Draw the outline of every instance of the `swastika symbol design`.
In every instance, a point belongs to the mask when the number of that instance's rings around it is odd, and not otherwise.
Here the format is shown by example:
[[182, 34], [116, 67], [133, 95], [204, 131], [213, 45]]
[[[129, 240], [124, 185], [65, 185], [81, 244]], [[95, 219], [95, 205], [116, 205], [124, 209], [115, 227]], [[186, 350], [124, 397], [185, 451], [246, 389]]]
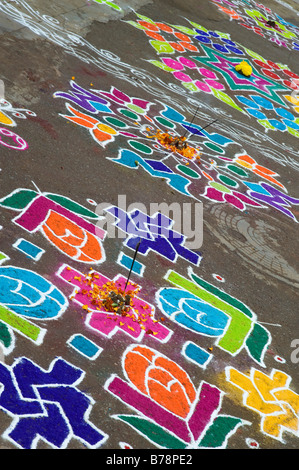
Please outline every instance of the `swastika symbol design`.
[[75, 367], [61, 358], [56, 358], [50, 365], [48, 370], [44, 370], [27, 358], [21, 357], [11, 367], [0, 363], [0, 381], [1, 385], [0, 408], [14, 418], [9, 428], [5, 431], [4, 436], [20, 448], [27, 449], [35, 448], [40, 439], [46, 442], [53, 448], [66, 448], [71, 439], [77, 439], [90, 448], [98, 447], [109, 437], [88, 421], [89, 414], [94, 401], [75, 387], [84, 378], [84, 372], [80, 369]]

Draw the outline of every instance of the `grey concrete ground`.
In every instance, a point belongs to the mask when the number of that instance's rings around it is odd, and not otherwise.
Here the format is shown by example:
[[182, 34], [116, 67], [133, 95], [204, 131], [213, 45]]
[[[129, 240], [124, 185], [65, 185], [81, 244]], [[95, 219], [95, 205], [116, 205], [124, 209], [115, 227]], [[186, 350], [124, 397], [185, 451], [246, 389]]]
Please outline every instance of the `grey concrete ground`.
[[[299, 110], [282, 96], [292, 94], [290, 86], [274, 80], [263, 87], [262, 79], [287, 69], [274, 64], [282, 64], [299, 76], [299, 50], [292, 44], [299, 41], [298, 1], [265, 0], [262, 4], [283, 19], [285, 47], [270, 40], [269, 28], [262, 28], [263, 36], [243, 26], [222, 8], [263, 12], [259, 2], [247, 1], [170, 0], [101, 2], [72, 0], [66, 1], [0, 1], [1, 69], [5, 102], [1, 101], [0, 278], [1, 363], [0, 414], [1, 448], [74, 449], [150, 449], [153, 453], [160, 449], [219, 447], [225, 449], [297, 449], [299, 440], [299, 361], [298, 294], [299, 278], [298, 245], [299, 196], [298, 185], [298, 133], [265, 128], [236, 96], [249, 99], [256, 94], [274, 105], [266, 116], [278, 119], [273, 107], [282, 110], [281, 119]], [[131, 279], [142, 287], [140, 297], [154, 307], [160, 331], [168, 331], [167, 338], [121, 328], [108, 334], [102, 322], [93, 327], [81, 305], [69, 299], [73, 289], [59, 274], [65, 265], [84, 274], [91, 268], [110, 279], [129, 272], [118, 260], [123, 251], [131, 260], [134, 252], [122, 239], [107, 237], [102, 242], [106, 260], [98, 263], [93, 250], [78, 244], [85, 223], [96, 224], [81, 206], [95, 213], [96, 203], [118, 204], [118, 195], [126, 195], [128, 205], [156, 203], [203, 204], [203, 245], [195, 248], [191, 259], [182, 249], [174, 260], [172, 250], [157, 247], [136, 258], [145, 267], [143, 277], [133, 273]], [[191, 90], [173, 67], [161, 59], [205, 57], [201, 44], [185, 28], [196, 28], [191, 21], [211, 32], [227, 33], [238, 48], [248, 48], [244, 58], [256, 66], [260, 80], [255, 88], [247, 88], [244, 79], [237, 89], [234, 66], [238, 54], [226, 55], [234, 60], [224, 74], [214, 61], [198, 65], [214, 72], [227, 97]], [[200, 146], [201, 162], [186, 165], [180, 156], [166, 158], [161, 145], [145, 137], [147, 126], [170, 128], [169, 115], [173, 118], [171, 130], [181, 136], [186, 130], [167, 109], [167, 105], [191, 121], [198, 129], [217, 119], [204, 133], [189, 135], [189, 145]], [[237, 207], [227, 195], [235, 191], [251, 196], [241, 171], [266, 194], [266, 183], [281, 192], [262, 202], [260, 191], [248, 204]], [[53, 224], [46, 233], [46, 221], [50, 210], [33, 206], [32, 192], [63, 196], [52, 209]], [[171, 270], [190, 280], [190, 270], [205, 283], [195, 295], [186, 291], [187, 281], [176, 287], [166, 279]], [[133, 343], [166, 358], [150, 366], [150, 360], [136, 354], [125, 362]], [[44, 250], [35, 261], [17, 247], [21, 238]], [[186, 44], [181, 51], [158, 50], [159, 36]], [[263, 75], [248, 50], [274, 63], [269, 75]], [[70, 92], [72, 81], [95, 94], [81, 102]], [[88, 343], [87, 352], [69, 344], [74, 335], [82, 335]], [[43, 286], [42, 279], [52, 284], [66, 299], [59, 302]], [[180, 287], [180, 293], [169, 290], [168, 303], [161, 304], [160, 288]], [[109, 101], [110, 111], [99, 107], [98, 96]], [[149, 166], [148, 160], [162, 160], [169, 167]], [[39, 339], [30, 338], [31, 324], [39, 328]], [[126, 95], [99, 95], [99, 90], [111, 94], [114, 87]], [[186, 35], [198, 48], [196, 53], [180, 35]], [[132, 120], [121, 113], [119, 108], [136, 112]], [[98, 352], [92, 359], [87, 355], [92, 343]], [[182, 72], [199, 80], [191, 66]], [[75, 245], [90, 259], [79, 259]], [[166, 26], [173, 27], [177, 35], [167, 36]], [[194, 352], [210, 357], [204, 364]], [[119, 158], [131, 152], [130, 164]], [[26, 222], [23, 226], [14, 219], [21, 214]], [[227, 104], [229, 96], [242, 110]], [[153, 103], [142, 109], [140, 99]], [[249, 154], [254, 164], [239, 158]], [[61, 370], [54, 369], [55, 360], [60, 361]], [[194, 440], [184, 434], [186, 425]], [[95, 128], [103, 132], [97, 141]], [[224, 167], [233, 164], [235, 174]], [[154, 23], [164, 23], [158, 32]]]

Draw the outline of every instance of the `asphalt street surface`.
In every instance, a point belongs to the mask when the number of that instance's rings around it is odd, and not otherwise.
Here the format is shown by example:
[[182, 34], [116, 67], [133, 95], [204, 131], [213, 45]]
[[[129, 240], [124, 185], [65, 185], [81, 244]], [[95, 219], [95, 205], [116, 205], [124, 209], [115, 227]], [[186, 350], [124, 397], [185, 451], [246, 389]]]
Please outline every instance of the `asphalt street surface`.
[[[298, 188], [299, 88], [299, 1], [207, 0], [100, 1], [96, 0], [42, 1], [4, 1], [0, 1], [0, 169], [0, 416], [0, 449], [105, 449], [109, 458], [131, 449], [170, 454], [174, 449], [184, 457], [201, 449], [297, 449], [299, 441], [299, 336], [298, 301], [299, 271], [298, 250], [299, 192]], [[129, 305], [120, 307], [129, 273]], [[114, 287], [122, 299], [107, 302]], [[248, 74], [235, 70], [242, 62], [247, 64]], [[174, 139], [183, 137], [180, 148]]]

